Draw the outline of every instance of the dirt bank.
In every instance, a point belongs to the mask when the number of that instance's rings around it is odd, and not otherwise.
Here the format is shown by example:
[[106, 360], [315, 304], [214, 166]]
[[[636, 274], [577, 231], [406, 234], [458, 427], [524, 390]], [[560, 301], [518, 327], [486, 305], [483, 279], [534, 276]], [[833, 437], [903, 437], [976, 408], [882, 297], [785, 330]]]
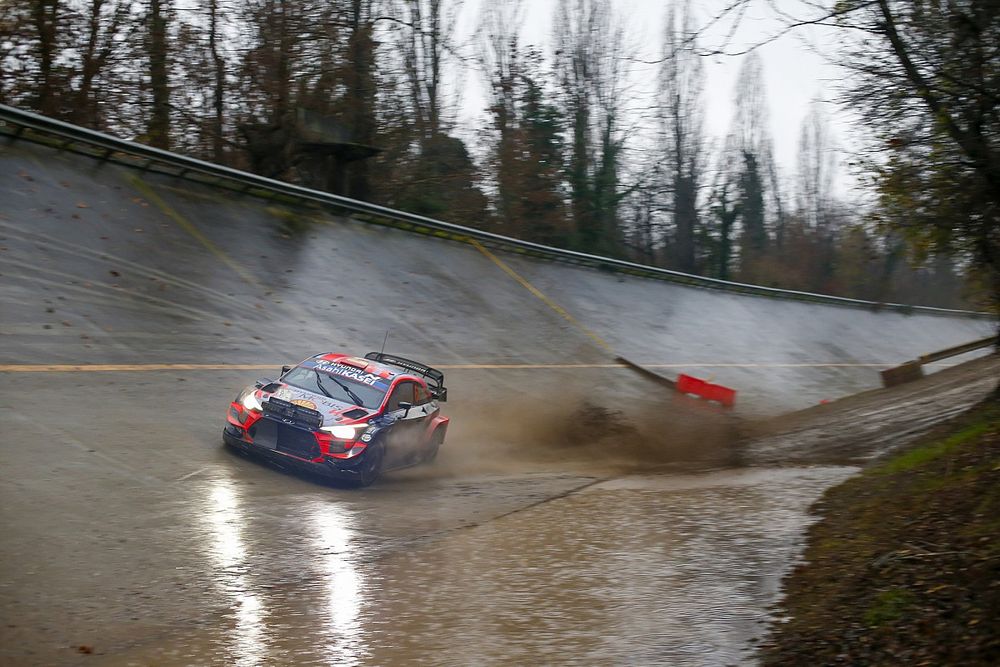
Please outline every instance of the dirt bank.
[[988, 401], [938, 427], [914, 443], [872, 465], [860, 475], [828, 491], [814, 507], [824, 518], [810, 529], [804, 561], [785, 582], [786, 596], [777, 615], [782, 619], [760, 652], [763, 665], [1000, 665], [1000, 401]]

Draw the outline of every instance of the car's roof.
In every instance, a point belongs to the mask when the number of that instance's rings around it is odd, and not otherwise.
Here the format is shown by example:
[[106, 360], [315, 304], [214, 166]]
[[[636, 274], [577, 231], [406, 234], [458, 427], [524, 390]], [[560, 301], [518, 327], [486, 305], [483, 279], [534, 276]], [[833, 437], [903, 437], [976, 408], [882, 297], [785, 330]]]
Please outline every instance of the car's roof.
[[365, 358], [350, 355], [343, 353], [320, 353], [307, 360], [315, 362], [322, 361], [352, 368], [374, 375], [390, 383], [398, 377], [403, 377], [415, 379], [422, 379], [418, 375], [395, 368], [387, 364], [381, 364]]

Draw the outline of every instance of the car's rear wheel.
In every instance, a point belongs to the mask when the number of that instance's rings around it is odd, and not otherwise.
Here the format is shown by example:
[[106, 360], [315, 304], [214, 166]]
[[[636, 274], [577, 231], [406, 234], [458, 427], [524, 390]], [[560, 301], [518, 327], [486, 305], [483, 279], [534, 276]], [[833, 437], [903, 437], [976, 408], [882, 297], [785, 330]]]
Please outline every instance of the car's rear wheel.
[[365, 487], [369, 486], [375, 482], [381, 474], [384, 457], [384, 449], [382, 443], [376, 443], [369, 446], [364, 454], [364, 458], [361, 462], [357, 470], [357, 477], [356, 479], [358, 486]]
[[437, 430], [432, 436], [428, 445], [427, 451], [423, 459], [424, 463], [429, 463], [435, 460], [441, 445], [443, 444], [444, 436], [440, 430]]

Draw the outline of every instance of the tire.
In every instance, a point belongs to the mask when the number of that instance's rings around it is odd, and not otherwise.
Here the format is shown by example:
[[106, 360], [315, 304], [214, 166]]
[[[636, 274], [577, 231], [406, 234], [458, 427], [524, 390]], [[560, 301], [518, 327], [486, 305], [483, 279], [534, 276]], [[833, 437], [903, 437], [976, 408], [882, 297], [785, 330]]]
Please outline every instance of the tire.
[[444, 438], [443, 434], [440, 430], [436, 430], [432, 436], [429, 443], [428, 450], [423, 459], [423, 463], [431, 463], [436, 459], [440, 447], [443, 443]]
[[381, 475], [384, 457], [384, 446], [380, 443], [375, 443], [368, 448], [364, 455], [364, 459], [359, 466], [357, 470], [356, 484], [360, 487], [367, 487], [373, 484]]
[[225, 448], [231, 451], [236, 452], [240, 452], [241, 450], [239, 443], [234, 441], [231, 436], [227, 433], [225, 427], [222, 432], [222, 443]]

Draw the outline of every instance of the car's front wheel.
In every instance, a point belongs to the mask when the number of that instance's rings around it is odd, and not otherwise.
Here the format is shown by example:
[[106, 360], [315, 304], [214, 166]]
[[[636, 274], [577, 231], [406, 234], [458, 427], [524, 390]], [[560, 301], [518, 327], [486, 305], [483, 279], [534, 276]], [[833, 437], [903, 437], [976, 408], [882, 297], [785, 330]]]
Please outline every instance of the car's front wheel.
[[357, 482], [358, 486], [365, 487], [369, 486], [375, 482], [381, 475], [384, 457], [384, 447], [380, 442], [369, 446], [363, 455], [363, 459], [357, 469]]

